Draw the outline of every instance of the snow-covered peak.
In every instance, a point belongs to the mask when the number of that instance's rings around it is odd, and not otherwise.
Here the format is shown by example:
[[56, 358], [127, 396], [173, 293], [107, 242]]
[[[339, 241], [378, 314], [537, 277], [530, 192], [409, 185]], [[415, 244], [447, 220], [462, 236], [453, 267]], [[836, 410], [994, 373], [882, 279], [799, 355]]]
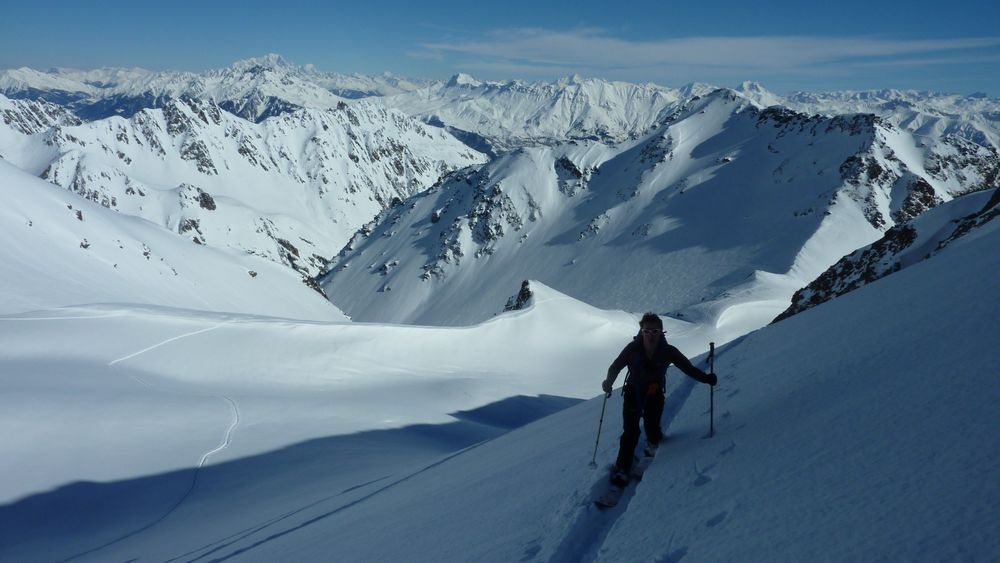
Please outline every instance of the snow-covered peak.
[[562, 86], [578, 85], [584, 82], [584, 78], [580, 75], [575, 73], [574, 74], [561, 78], [555, 81], [555, 84]]
[[711, 84], [696, 82], [692, 82], [685, 85], [679, 89], [679, 93], [686, 98], [697, 96], [703, 96], [718, 89], [719, 87]]
[[463, 73], [459, 73], [454, 75], [447, 81], [446, 86], [450, 88], [463, 87], [476, 88], [482, 86], [483, 83], [479, 81], [470, 75]]
[[740, 94], [752, 100], [763, 107], [767, 107], [777, 105], [782, 105], [783, 99], [779, 96], [766, 89], [763, 85], [758, 82], [752, 81], [744, 81], [734, 90], [740, 93]]
[[296, 70], [300, 68], [290, 64], [279, 54], [270, 53], [260, 57], [254, 57], [234, 62], [229, 68], [239, 72], [245, 72], [256, 69], [278, 70], [279, 69]]

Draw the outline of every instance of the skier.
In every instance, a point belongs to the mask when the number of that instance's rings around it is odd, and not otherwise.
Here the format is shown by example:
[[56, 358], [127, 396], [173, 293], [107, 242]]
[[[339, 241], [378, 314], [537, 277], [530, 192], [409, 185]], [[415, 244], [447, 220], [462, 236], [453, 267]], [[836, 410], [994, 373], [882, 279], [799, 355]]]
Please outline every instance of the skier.
[[623, 410], [624, 430], [620, 439], [620, 448], [611, 479], [620, 484], [627, 483], [640, 433], [639, 422], [643, 418], [647, 442], [646, 455], [652, 457], [662, 437], [660, 421], [664, 405], [666, 368], [672, 363], [676, 365], [687, 375], [700, 382], [715, 386], [718, 378], [714, 373], [706, 373], [696, 367], [675, 347], [667, 343], [663, 330], [662, 320], [654, 313], [645, 313], [639, 323], [640, 331], [622, 351], [610, 366], [601, 387], [609, 396], [614, 382], [622, 368], [627, 366], [628, 370], [623, 389]]

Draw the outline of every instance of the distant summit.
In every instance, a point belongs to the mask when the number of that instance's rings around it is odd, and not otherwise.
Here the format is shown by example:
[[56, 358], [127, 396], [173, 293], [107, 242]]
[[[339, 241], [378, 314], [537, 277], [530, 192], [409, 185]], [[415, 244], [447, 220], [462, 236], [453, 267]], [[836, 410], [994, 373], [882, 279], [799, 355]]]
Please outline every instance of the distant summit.
[[475, 88], [481, 86], [482, 82], [467, 74], [463, 73], [458, 73], [451, 77], [446, 85], [449, 87], [458, 87], [467, 86]]
[[230, 66], [231, 69], [243, 71], [255, 68], [277, 69], [282, 68], [297, 68], [296, 66], [289, 63], [279, 54], [270, 53], [260, 57], [250, 58], [237, 61]]

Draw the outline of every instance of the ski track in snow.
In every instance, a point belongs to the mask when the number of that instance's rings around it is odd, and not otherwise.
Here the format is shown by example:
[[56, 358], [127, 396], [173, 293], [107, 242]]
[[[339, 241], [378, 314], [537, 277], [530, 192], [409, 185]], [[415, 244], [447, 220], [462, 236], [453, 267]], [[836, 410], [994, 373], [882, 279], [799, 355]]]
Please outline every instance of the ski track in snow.
[[[194, 468], [191, 482], [188, 488], [175, 504], [155, 520], [142, 527], [87, 551], [75, 554], [61, 561], [69, 561], [85, 555], [91, 554], [130, 538], [150, 529], [163, 521], [179, 508], [190, 496], [197, 487], [200, 472], [211, 456], [220, 452], [227, 448], [231, 443], [233, 434], [240, 423], [240, 410], [237, 402], [227, 395], [213, 397], [226, 401], [232, 412], [232, 419], [219, 445], [201, 456], [198, 465]], [[139, 351], [109, 362], [107, 366], [112, 367], [119, 363], [183, 338], [205, 333], [219, 328], [228, 323], [224, 322], [214, 326], [173, 337]], [[179, 392], [152, 384], [135, 375], [130, 373], [130, 377], [148, 388], [158, 391], [172, 393]]]
[[179, 335], [165, 340], [159, 343], [118, 359], [109, 362], [108, 366], [113, 366], [118, 363], [135, 357], [175, 341], [185, 338], [217, 329], [229, 323], [223, 322], [211, 327]]
[[201, 459], [198, 465], [198, 469], [202, 468], [210, 456], [221, 451], [229, 446], [234, 431], [240, 422], [240, 415], [237, 403], [231, 398], [227, 396], [221, 396], [221, 398], [228, 402], [232, 410], [233, 418], [231, 423], [226, 432], [222, 443], [216, 448], [204, 454]]
[[[472, 445], [439, 459], [412, 473], [408, 474], [356, 499], [327, 511], [299, 522], [289, 522], [290, 526], [275, 532], [244, 547], [240, 547], [226, 554], [221, 554], [209, 562], [214, 563], [227, 560], [245, 553], [272, 541], [305, 528], [360, 504], [458, 456], [462, 455], [482, 445], [485, 441]], [[237, 533], [182, 555], [177, 556], [165, 561], [174, 561], [182, 558], [190, 562], [202, 560], [239, 542], [267, 529], [309, 509], [353, 491], [360, 489], [388, 478], [388, 476], [350, 487], [335, 495], [320, 499], [300, 508], [272, 518], [259, 525]], [[189, 556], [200, 551], [205, 552], [195, 558]]]

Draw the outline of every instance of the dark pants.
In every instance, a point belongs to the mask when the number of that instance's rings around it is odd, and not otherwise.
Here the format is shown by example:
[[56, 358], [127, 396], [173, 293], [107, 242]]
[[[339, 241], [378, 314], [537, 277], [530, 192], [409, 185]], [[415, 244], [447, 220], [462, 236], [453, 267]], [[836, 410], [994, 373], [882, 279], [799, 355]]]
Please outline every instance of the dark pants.
[[664, 406], [664, 394], [659, 391], [644, 395], [637, 395], [636, 389], [626, 386], [624, 396], [623, 412], [624, 430], [620, 439], [620, 448], [616, 464], [621, 470], [626, 471], [630, 470], [633, 463], [634, 452], [639, 440], [640, 432], [639, 422], [642, 418], [648, 442], [656, 444], [661, 440], [662, 436], [660, 422]]

